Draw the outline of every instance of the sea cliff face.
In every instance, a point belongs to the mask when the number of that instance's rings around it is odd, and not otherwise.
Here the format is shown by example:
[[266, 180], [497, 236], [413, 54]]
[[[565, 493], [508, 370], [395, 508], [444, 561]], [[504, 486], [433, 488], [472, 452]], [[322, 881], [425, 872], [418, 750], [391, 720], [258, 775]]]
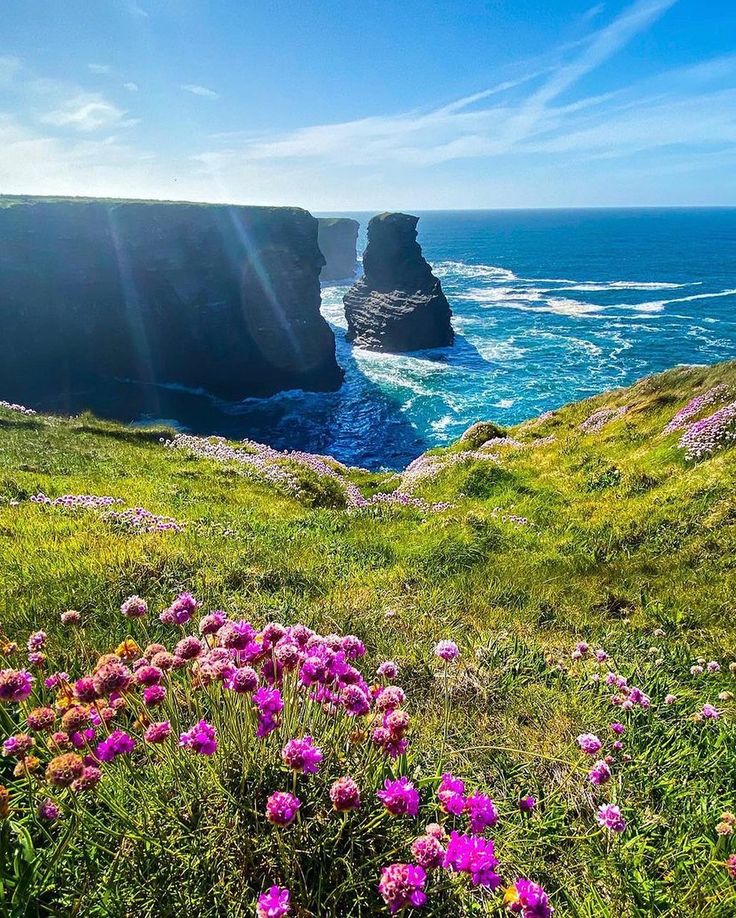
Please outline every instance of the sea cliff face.
[[358, 267], [357, 258], [357, 242], [359, 227], [358, 221], [350, 218], [318, 218], [318, 239], [319, 247], [326, 261], [321, 271], [320, 280], [324, 282], [331, 282], [354, 278]]
[[317, 220], [302, 209], [97, 200], [0, 198], [0, 333], [4, 355], [0, 365], [0, 390], [4, 397], [36, 404], [59, 404], [61, 392], [71, 406], [84, 407], [84, 394], [115, 379], [153, 384], [177, 384], [233, 400], [295, 388], [330, 390], [338, 388], [343, 376], [336, 362], [334, 335], [320, 313], [319, 274], [324, 261], [317, 244]]
[[362, 347], [396, 353], [451, 345], [455, 337], [450, 323], [451, 311], [440, 284], [422, 254], [417, 238], [418, 217], [400, 213], [383, 213], [372, 218], [368, 226], [368, 244], [363, 256], [364, 276], [356, 282], [344, 297], [345, 313], [348, 326], [347, 339]]

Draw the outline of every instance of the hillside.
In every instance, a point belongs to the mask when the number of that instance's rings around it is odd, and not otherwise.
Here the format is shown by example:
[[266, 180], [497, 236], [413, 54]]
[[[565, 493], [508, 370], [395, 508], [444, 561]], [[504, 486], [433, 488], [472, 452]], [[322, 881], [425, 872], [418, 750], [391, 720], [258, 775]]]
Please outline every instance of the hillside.
[[[736, 909], [736, 884], [726, 868], [736, 837], [720, 813], [736, 806], [735, 664], [736, 457], [732, 414], [692, 432], [690, 453], [679, 445], [692, 423], [734, 402], [736, 363], [677, 369], [502, 431], [486, 424], [448, 449], [433, 450], [400, 475], [376, 474], [305, 454], [286, 457], [254, 444], [228, 444], [102, 422], [90, 416], [62, 419], [0, 409], [0, 669], [30, 669], [36, 678], [31, 699], [0, 705], [4, 736], [18, 733], [32, 706], [80, 704], [62, 685], [43, 688], [44, 675], [65, 670], [74, 681], [116, 649], [131, 665], [153, 641], [170, 649], [193, 630], [158, 618], [183, 591], [193, 594], [203, 613], [223, 609], [231, 621], [302, 623], [324, 635], [356, 635], [367, 651], [355, 663], [370, 684], [381, 661], [396, 661], [410, 719], [409, 749], [381, 757], [371, 740], [375, 712], [360, 714], [346, 726], [331, 719], [338, 696], [304, 702], [286, 675], [277, 679], [285, 704], [276, 729], [257, 741], [251, 737], [258, 713], [195, 663], [166, 671], [165, 719], [180, 733], [201, 719], [215, 724], [220, 748], [210, 757], [146, 745], [141, 736], [151, 714], [124, 685], [114, 724], [138, 739], [124, 762], [103, 762], [100, 787], [86, 795], [47, 786], [43, 769], [58, 750], [37, 739], [38, 770], [29, 773], [9, 754], [0, 760], [0, 780], [11, 796], [0, 829], [0, 903], [10, 914], [151, 915], [253, 915], [257, 896], [274, 883], [290, 888], [294, 915], [368, 915], [401, 900], [376, 892], [382, 866], [411, 861], [410, 845], [427, 821], [463, 832], [465, 823], [443, 796], [443, 771], [493, 799], [498, 812], [476, 835], [494, 840], [499, 884], [459, 867], [426, 869], [426, 905], [417, 915], [494, 915], [503, 912], [503, 890], [521, 876], [543, 885], [557, 916], [732, 915]], [[280, 750], [289, 738], [311, 732], [325, 755], [318, 774], [285, 775]], [[420, 817], [389, 815], [373, 791], [401, 774], [410, 777], [422, 796]], [[297, 789], [303, 807], [291, 828], [274, 829], [261, 816], [269, 793]], [[361, 783], [362, 807], [344, 816], [328, 813], [326, 785], [346, 773]], [[601, 738], [611, 775], [587, 778], [593, 762], [575, 740], [589, 732]], [[45, 661], [29, 665], [24, 643], [37, 628], [46, 632]], [[606, 802], [619, 806], [627, 828], [601, 826], [595, 814]], [[137, 620], [119, 610], [132, 594], [144, 598], [151, 613]], [[457, 642], [459, 659], [444, 664], [432, 651], [442, 639]], [[36, 804], [47, 796], [61, 809], [59, 820], [43, 821]], [[531, 910], [508, 894], [506, 906], [528, 918], [546, 914]], [[518, 800], [530, 794], [538, 801], [532, 812], [521, 813]], [[79, 611], [80, 624], [62, 624], [60, 613]]]

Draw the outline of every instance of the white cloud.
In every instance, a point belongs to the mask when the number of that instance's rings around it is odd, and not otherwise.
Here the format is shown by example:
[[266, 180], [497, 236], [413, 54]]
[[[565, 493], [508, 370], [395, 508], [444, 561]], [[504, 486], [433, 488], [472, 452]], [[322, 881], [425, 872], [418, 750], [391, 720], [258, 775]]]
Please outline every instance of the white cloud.
[[21, 67], [21, 63], [20, 59], [14, 56], [0, 56], [0, 86], [10, 84], [18, 73]]
[[138, 92], [139, 88], [138, 84], [132, 81], [130, 81], [123, 84], [123, 87], [130, 92]]
[[66, 100], [57, 108], [44, 114], [40, 118], [40, 122], [58, 127], [68, 127], [83, 132], [91, 132], [97, 130], [131, 126], [136, 121], [124, 118], [126, 113], [97, 93], [81, 93]]
[[101, 75], [110, 73], [112, 69], [109, 65], [98, 64], [94, 63], [88, 64], [88, 68], [93, 74], [97, 74]]
[[195, 95], [212, 99], [218, 99], [220, 94], [206, 87], [196, 84], [183, 84], [179, 87], [185, 91]]

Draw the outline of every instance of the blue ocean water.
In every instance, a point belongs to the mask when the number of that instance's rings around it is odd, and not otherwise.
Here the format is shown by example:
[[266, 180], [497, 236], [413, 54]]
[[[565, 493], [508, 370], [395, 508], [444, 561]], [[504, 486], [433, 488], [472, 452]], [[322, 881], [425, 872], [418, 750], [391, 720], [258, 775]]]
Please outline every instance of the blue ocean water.
[[[278, 447], [328, 453], [347, 463], [373, 468], [401, 468], [427, 448], [452, 441], [477, 419], [492, 419], [506, 425], [679, 364], [703, 364], [736, 357], [736, 209], [630, 209], [604, 210], [455, 212], [419, 212], [419, 241], [442, 284], [453, 311], [456, 344], [450, 348], [407, 355], [385, 355], [351, 348], [346, 342], [342, 297], [348, 286], [323, 287], [323, 313], [336, 332], [338, 361], [347, 373], [341, 391], [330, 394], [291, 392], [221, 408], [228, 416], [222, 432], [251, 437]], [[372, 214], [349, 214], [361, 222], [360, 247], [365, 245], [365, 228]]]

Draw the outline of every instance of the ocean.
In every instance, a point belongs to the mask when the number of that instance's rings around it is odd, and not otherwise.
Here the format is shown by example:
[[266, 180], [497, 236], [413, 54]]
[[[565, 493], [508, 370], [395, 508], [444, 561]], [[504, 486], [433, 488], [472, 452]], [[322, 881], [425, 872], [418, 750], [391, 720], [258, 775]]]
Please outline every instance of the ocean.
[[[736, 357], [736, 209], [610, 209], [600, 210], [419, 212], [418, 239], [450, 302], [457, 341], [453, 347], [398, 356], [353, 349], [346, 341], [342, 297], [348, 286], [324, 286], [322, 311], [336, 334], [338, 361], [347, 373], [340, 392], [325, 394], [287, 392], [268, 399], [249, 399], [237, 405], [220, 405], [221, 421], [211, 425], [229, 436], [250, 437], [277, 447], [331, 454], [345, 463], [372, 468], [401, 468], [426, 449], [453, 441], [473, 422], [486, 418], [508, 425], [679, 364], [705, 364]], [[367, 222], [373, 214], [351, 213], [361, 223], [360, 249], [364, 248]]]

